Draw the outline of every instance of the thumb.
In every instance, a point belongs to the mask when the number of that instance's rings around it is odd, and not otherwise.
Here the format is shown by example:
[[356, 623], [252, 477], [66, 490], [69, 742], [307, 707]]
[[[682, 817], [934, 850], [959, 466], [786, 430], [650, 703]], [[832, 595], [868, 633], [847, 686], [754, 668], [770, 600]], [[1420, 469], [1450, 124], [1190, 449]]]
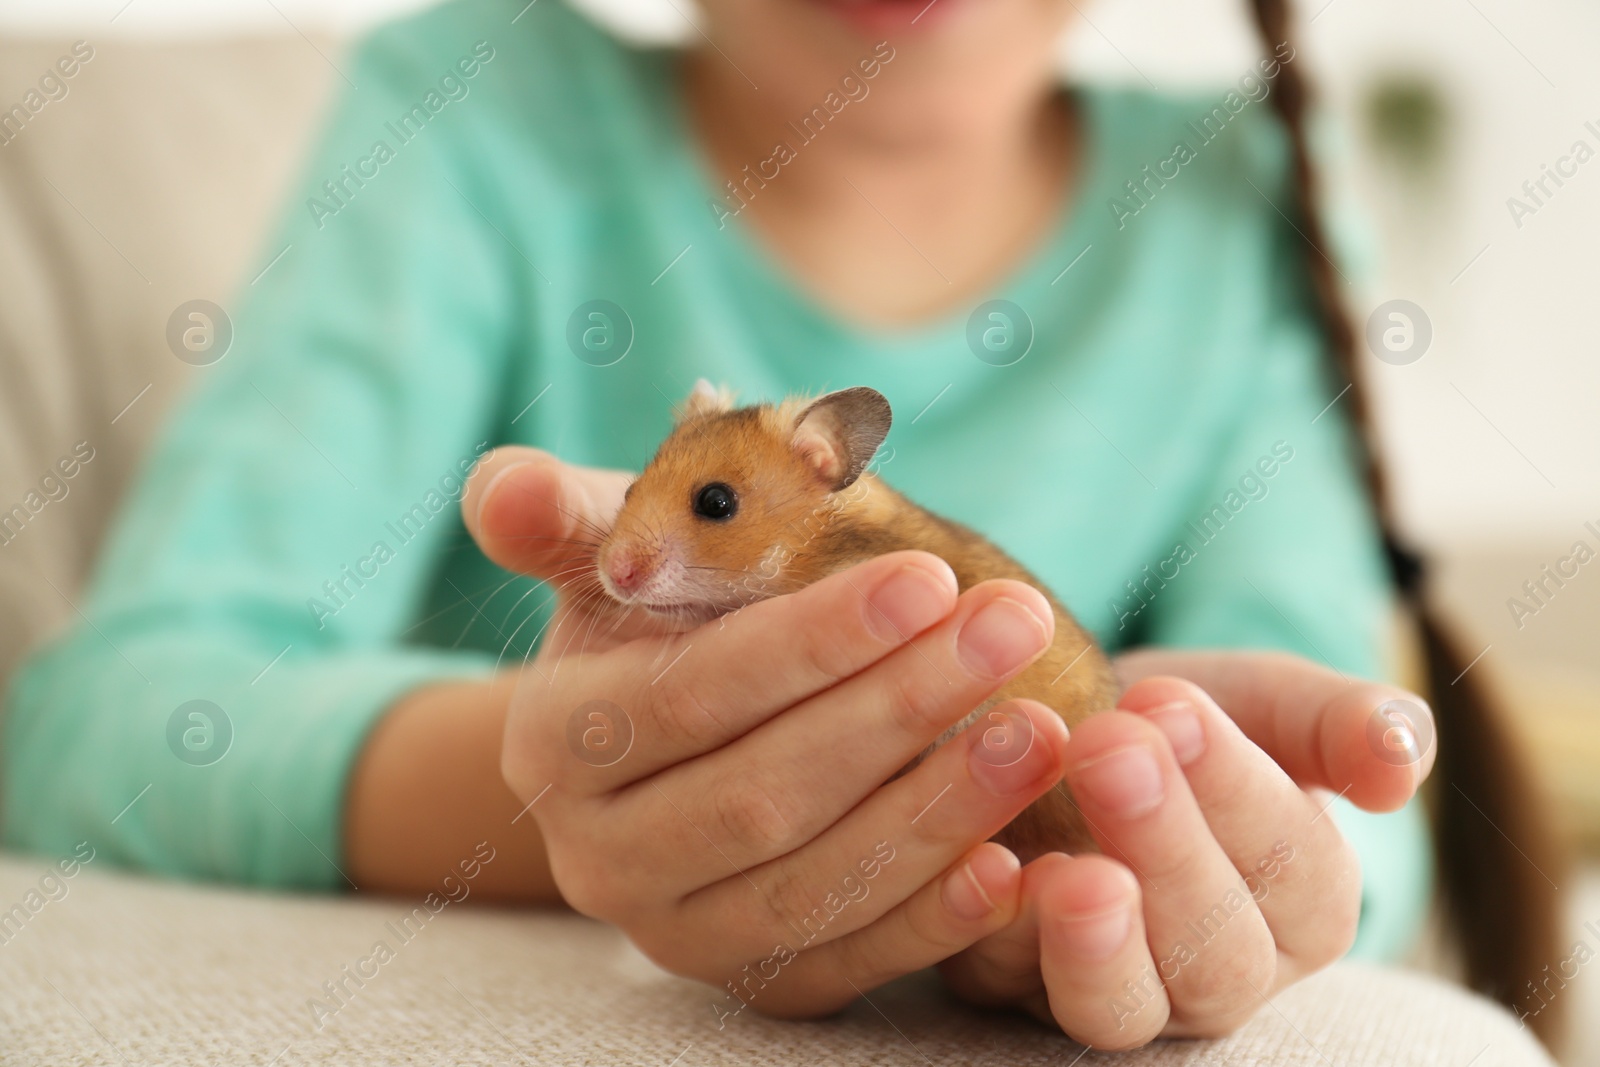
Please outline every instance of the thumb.
[[570, 571], [593, 556], [621, 505], [630, 476], [627, 472], [574, 466], [542, 450], [520, 446], [503, 446], [484, 456], [468, 483], [462, 499], [463, 521], [485, 555], [505, 569], [549, 580]]

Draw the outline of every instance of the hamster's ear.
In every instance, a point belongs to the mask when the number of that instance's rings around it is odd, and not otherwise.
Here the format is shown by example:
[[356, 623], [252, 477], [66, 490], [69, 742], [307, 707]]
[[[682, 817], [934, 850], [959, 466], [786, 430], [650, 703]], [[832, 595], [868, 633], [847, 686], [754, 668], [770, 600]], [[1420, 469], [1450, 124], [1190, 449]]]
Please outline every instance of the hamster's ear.
[[683, 405], [682, 411], [677, 421], [683, 422], [696, 417], [725, 413], [733, 409], [735, 398], [735, 394], [725, 386], [714, 386], [708, 379], [700, 378], [696, 382], [692, 390]]
[[833, 492], [853, 484], [867, 466], [889, 432], [892, 416], [889, 401], [880, 393], [868, 387], [855, 387], [826, 394], [810, 404], [796, 416], [792, 441], [796, 452], [813, 468]]

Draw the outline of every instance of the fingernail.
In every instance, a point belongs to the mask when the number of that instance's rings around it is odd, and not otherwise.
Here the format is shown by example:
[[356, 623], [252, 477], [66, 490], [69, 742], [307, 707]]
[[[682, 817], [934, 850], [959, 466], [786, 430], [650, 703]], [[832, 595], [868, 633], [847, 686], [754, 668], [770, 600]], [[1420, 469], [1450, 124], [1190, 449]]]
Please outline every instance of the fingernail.
[[1071, 780], [1073, 792], [1087, 797], [1094, 805], [1122, 818], [1133, 818], [1149, 812], [1161, 803], [1164, 793], [1161, 771], [1152, 752], [1145, 746], [1136, 744], [1117, 749], [1077, 765]]
[[974, 871], [970, 861], [946, 879], [941, 891], [941, 899], [946, 909], [956, 918], [967, 921], [975, 921], [988, 915], [995, 910], [996, 905], [983, 888]]
[[1047, 771], [1051, 762], [1049, 747], [1037, 738], [1030, 717], [1019, 711], [996, 711], [988, 713], [970, 727], [971, 741], [968, 758], [969, 772], [977, 783], [995, 796], [1010, 796], [1037, 782]]
[[905, 565], [884, 579], [868, 596], [867, 620], [869, 629], [883, 640], [897, 643], [912, 637], [947, 615], [954, 601], [953, 591], [939, 577], [921, 565]]
[[1187, 701], [1176, 701], [1149, 709], [1141, 713], [1161, 729], [1166, 736], [1180, 765], [1187, 765], [1204, 753], [1206, 745], [1205, 733], [1196, 708]]
[[1046, 625], [1031, 609], [1019, 601], [1008, 597], [999, 597], [983, 607], [964, 624], [958, 636], [958, 653], [963, 664], [976, 675], [993, 678], [1001, 677], [1015, 670], [1047, 646], [1050, 637]]
[[1059, 920], [1068, 951], [1080, 959], [1091, 962], [1102, 962], [1109, 959], [1119, 951], [1127, 941], [1131, 927], [1131, 908], [1126, 902], [1101, 912], [1084, 916], [1063, 917]]

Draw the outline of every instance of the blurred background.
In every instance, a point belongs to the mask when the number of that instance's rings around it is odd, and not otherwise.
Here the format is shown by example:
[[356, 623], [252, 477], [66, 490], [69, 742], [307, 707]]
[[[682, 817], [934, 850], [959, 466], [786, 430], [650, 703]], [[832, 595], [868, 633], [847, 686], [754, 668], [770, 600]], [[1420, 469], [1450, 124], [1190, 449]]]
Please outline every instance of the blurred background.
[[[1358, 323], [1391, 300], [1409, 300], [1432, 339], [1402, 362], [1366, 358], [1405, 529], [1438, 560], [1440, 593], [1468, 627], [1481, 670], [1507, 698], [1567, 832], [1592, 858], [1600, 853], [1600, 561], [1575, 563], [1578, 542], [1600, 555], [1600, 67], [1600, 6], [1575, 0], [1311, 0], [1300, 4], [1300, 48], [1325, 105], [1316, 134], [1326, 165], [1327, 205], [1344, 248]], [[373, 22], [425, 5], [417, 0], [6, 0], [0, 7], [0, 109], [12, 107], [81, 39], [94, 54], [21, 132], [0, 131], [0, 512], [19, 501], [97, 425], [93, 455], [51, 509], [50, 534], [0, 545], [0, 683], [25, 650], [74, 614], [71, 601], [132, 467], [195, 369], [173, 358], [164, 337], [174, 308], [197, 298], [228, 306], [253, 280], [246, 275], [325, 106], [344, 85], [343, 47]], [[1079, 28], [1063, 46], [1062, 68], [1071, 79], [1132, 82], [1172, 91], [1234, 82], [1256, 59], [1241, 3], [1212, 0], [1083, 0]], [[690, 34], [691, 0], [573, 0], [639, 38], [680, 39]], [[1563, 994], [1579, 1029], [1571, 1062], [1600, 1063], [1600, 979], [1585, 971]], [[1599, 950], [1600, 880], [1588, 864], [1572, 883], [1572, 938]]]

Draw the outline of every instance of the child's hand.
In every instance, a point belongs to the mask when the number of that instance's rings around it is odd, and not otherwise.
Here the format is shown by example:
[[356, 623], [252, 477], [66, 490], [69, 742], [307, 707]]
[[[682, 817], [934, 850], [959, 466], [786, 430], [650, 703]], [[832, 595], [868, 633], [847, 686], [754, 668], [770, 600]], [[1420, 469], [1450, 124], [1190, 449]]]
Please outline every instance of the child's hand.
[[[1054, 622], [1044, 597], [1020, 582], [987, 582], [958, 597], [948, 565], [926, 553], [902, 552], [875, 559], [788, 596], [770, 599], [680, 635], [635, 622], [618, 631], [582, 597], [566, 597], [508, 712], [502, 763], [506, 778], [541, 827], [555, 881], [572, 907], [621, 927], [646, 954], [666, 969], [738, 991], [716, 997], [719, 1019], [743, 1007], [789, 1016], [830, 1012], [884, 981], [938, 962], [1014, 922], [1022, 875], [1014, 855], [987, 839], [1059, 779], [1067, 732], [1054, 713], [1032, 701], [1007, 704], [902, 777], [883, 784], [1048, 646]], [[558, 580], [581, 565], [581, 542], [593, 542], [619, 507], [626, 476], [572, 467], [529, 449], [501, 449], [484, 461], [463, 502], [468, 524], [488, 555], [507, 568]], [[997, 729], [999, 711], [1014, 715], [1010, 729], [1034, 739], [1025, 756], [1007, 765], [976, 739]]]
[[1122, 678], [1135, 681], [1112, 711], [1080, 724], [1068, 745], [1066, 782], [1080, 801], [1105, 856], [1048, 854], [1025, 868], [1022, 912], [1012, 925], [941, 965], [956, 990], [980, 1003], [1021, 1005], [1083, 1043], [1108, 1050], [1138, 1046], [1160, 1036], [1212, 1036], [1228, 1033], [1248, 1020], [1276, 991], [1339, 959], [1353, 942], [1360, 910], [1361, 875], [1356, 855], [1325, 810], [1336, 792], [1368, 811], [1390, 811], [1404, 804], [1430, 772], [1435, 753], [1431, 714], [1420, 698], [1395, 688], [1348, 679], [1296, 657], [1274, 654], [1141, 651], [1117, 662]]

